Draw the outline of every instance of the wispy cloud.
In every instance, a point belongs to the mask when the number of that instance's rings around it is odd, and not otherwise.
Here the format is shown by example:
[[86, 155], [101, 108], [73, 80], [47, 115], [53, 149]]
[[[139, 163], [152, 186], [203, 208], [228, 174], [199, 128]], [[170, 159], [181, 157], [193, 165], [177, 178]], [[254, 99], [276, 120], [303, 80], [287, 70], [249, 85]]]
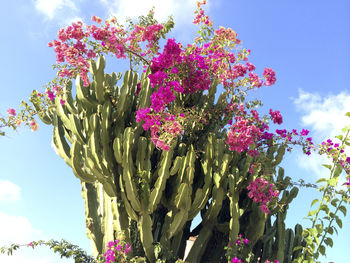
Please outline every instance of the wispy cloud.
[[0, 181], [0, 201], [15, 201], [19, 200], [20, 194], [20, 187], [9, 181]]
[[34, 228], [27, 218], [22, 216], [14, 216], [6, 214], [7, 213], [0, 212], [0, 244], [9, 243], [20, 243], [22, 244], [27, 242], [28, 244], [34, 238], [38, 238], [41, 233], [41, 231]]
[[346, 90], [340, 93], [335, 95], [332, 94], [321, 98], [320, 94], [306, 92], [300, 89], [298, 98], [294, 99], [294, 102], [296, 106], [298, 111], [302, 112], [302, 124], [311, 127], [313, 132], [320, 137], [333, 136], [339, 133], [342, 128], [350, 123], [350, 119], [344, 115], [345, 113], [350, 111], [350, 105], [349, 103], [350, 95]]
[[21, 262], [30, 263], [56, 263], [58, 262], [63, 263], [63, 261], [58, 259], [56, 255], [56, 257], [52, 256], [43, 256], [42, 253], [38, 253], [38, 249], [34, 250], [36, 251], [25, 251], [28, 253], [24, 253], [20, 251], [16, 252], [12, 255], [11, 256], [3, 255], [0, 254], [0, 262], [7, 263], [17, 263]]
[[[341, 129], [350, 124], [350, 118], [345, 116], [345, 113], [350, 111], [350, 95], [346, 90], [338, 94], [331, 94], [323, 97], [317, 93], [312, 93], [299, 89], [299, 94], [297, 98], [293, 98], [293, 101], [296, 107], [297, 111], [301, 113], [301, 125], [310, 130], [315, 142], [321, 142], [329, 138], [335, 141], [334, 136], [341, 134]], [[298, 156], [298, 164], [303, 168], [311, 171], [315, 174], [317, 178], [329, 176], [329, 171], [321, 165], [330, 162], [325, 156], [320, 156], [316, 153], [312, 155], [305, 162], [305, 156]], [[339, 180], [345, 182], [344, 177]]]
[[77, 20], [75, 18], [79, 17], [80, 11], [76, 3], [71, 0], [36, 0], [35, 3], [35, 9], [44, 15], [46, 19], [51, 20], [55, 20], [62, 24], [66, 25], [68, 21], [69, 22], [73, 20]]
[[149, 10], [153, 7], [155, 7], [155, 16], [157, 20], [162, 21], [166, 20], [168, 16], [173, 15], [176, 23], [179, 24], [183, 24], [185, 21], [190, 23], [193, 19], [193, 12], [196, 6], [196, 0], [100, 0], [100, 2], [108, 11], [109, 15], [113, 15], [117, 17], [120, 21], [124, 21], [126, 17], [134, 18], [143, 15], [147, 14]]
[[[0, 211], [0, 247], [4, 246], [8, 246], [14, 243], [17, 244], [23, 245], [27, 244], [32, 241], [36, 241], [40, 239], [48, 240], [44, 236], [42, 231], [34, 227], [28, 218], [22, 216], [6, 214], [6, 213]], [[39, 247], [34, 249], [34, 251], [30, 248], [24, 247], [20, 247], [18, 250], [13, 252], [14, 255], [0, 254], [0, 262], [7, 263], [16, 263], [20, 262], [33, 263], [54, 263], [59, 262], [64, 263], [73, 262], [66, 259], [59, 259], [59, 255], [48, 249], [44, 247], [43, 248]], [[2, 189], [0, 189], [0, 193], [2, 193]]]

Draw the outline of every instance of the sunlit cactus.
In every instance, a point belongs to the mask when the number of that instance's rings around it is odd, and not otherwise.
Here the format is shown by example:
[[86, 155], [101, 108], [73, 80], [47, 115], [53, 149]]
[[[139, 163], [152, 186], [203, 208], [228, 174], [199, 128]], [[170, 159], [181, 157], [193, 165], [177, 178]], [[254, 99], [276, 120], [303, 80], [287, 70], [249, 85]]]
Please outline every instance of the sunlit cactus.
[[[85, 203], [87, 234], [91, 241], [93, 250], [95, 256], [105, 253], [109, 241], [116, 239], [118, 234], [123, 233], [127, 241], [132, 243], [132, 256], [145, 256], [149, 262], [155, 262], [158, 255], [154, 253], [155, 244], [159, 244], [175, 258], [183, 258], [187, 240], [192, 236], [197, 237], [186, 259], [187, 262], [227, 262], [224, 248], [240, 234], [248, 238], [250, 243], [246, 251], [246, 259], [252, 262], [261, 262], [266, 259], [277, 259], [281, 262], [290, 262], [297, 256], [293, 248], [301, 244], [300, 225], [296, 227], [295, 234], [291, 229], [286, 230], [284, 222], [288, 205], [297, 194], [297, 189], [286, 190], [290, 178], [284, 178], [283, 169], [279, 168], [278, 176], [274, 177], [277, 167], [282, 160], [285, 150], [284, 146], [271, 145], [267, 151], [254, 158], [244, 152], [240, 153], [229, 150], [225, 144], [224, 132], [214, 120], [199, 129], [200, 122], [193, 122], [192, 133], [181, 136], [172, 144], [169, 151], [162, 151], [154, 146], [149, 133], [142, 128], [142, 123], [136, 122], [135, 113], [140, 108], [144, 108], [150, 105], [151, 88], [148, 77], [149, 71], [139, 76], [136, 72], [127, 71], [122, 75], [104, 73], [105, 59], [101, 56], [95, 64], [92, 60], [90, 70], [94, 80], [88, 87], [84, 87], [78, 75], [76, 81], [76, 97], [71, 96], [72, 83], [68, 83], [64, 90], [64, 106], [57, 98], [54, 108], [39, 116], [45, 123], [53, 125], [53, 142], [58, 153], [72, 169], [75, 176], [82, 182], [82, 193]], [[281, 193], [281, 198], [268, 216], [248, 197], [246, 189], [249, 183], [262, 174], [269, 176]], [[208, 111], [222, 110], [224, 103], [220, 97], [215, 104], [216, 83], [213, 83], [207, 94], [199, 92], [177, 98], [178, 103], [186, 103], [186, 107], [199, 105]], [[253, 172], [249, 170], [258, 157], [262, 165]], [[277, 215], [275, 223], [271, 226], [271, 215]], [[195, 217], [199, 218], [199, 225], [193, 225]], [[142, 88], [136, 96], [137, 84]]]

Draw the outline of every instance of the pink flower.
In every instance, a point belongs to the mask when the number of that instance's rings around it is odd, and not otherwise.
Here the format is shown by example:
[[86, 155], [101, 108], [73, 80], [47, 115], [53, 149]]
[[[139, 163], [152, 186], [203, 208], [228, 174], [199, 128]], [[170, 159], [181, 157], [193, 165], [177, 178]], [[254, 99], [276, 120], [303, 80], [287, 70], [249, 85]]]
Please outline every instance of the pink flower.
[[97, 23], [101, 23], [102, 21], [102, 19], [101, 18], [94, 15], [93, 15], [91, 19], [93, 19], [91, 20]]
[[239, 77], [243, 77], [247, 72], [247, 70], [248, 68], [241, 64], [237, 64], [233, 66], [234, 70], [233, 74], [235, 78]]
[[229, 146], [230, 151], [236, 151], [240, 153], [247, 150], [255, 141], [261, 137], [262, 133], [259, 128], [255, 126], [256, 125], [250, 123], [250, 121], [245, 119], [242, 117], [238, 117], [235, 119], [237, 119], [236, 123], [231, 127], [229, 132], [227, 133], [227, 137], [226, 142]]
[[348, 180], [349, 182], [346, 182], [345, 185], [350, 186], [350, 177]]
[[270, 109], [269, 113], [272, 119], [273, 119], [273, 123], [282, 124], [283, 120], [281, 115], [280, 112], [281, 111], [275, 110], [277, 111], [272, 111], [272, 109]]
[[255, 87], [260, 88], [262, 86], [263, 82], [262, 80], [259, 80], [259, 76], [257, 74], [250, 72], [249, 73], [249, 79], [252, 86]]
[[124, 251], [126, 254], [130, 252], [131, 250], [131, 246], [128, 242], [125, 246], [125, 250]]
[[32, 119], [29, 123], [30, 126], [32, 131], [34, 131], [38, 130], [38, 125], [34, 119]]
[[55, 99], [55, 95], [54, 94], [51, 90], [47, 90], [46, 93], [49, 99], [52, 101]]
[[246, 63], [246, 64], [249, 71], [254, 71], [256, 69], [254, 65], [249, 62]]
[[109, 248], [111, 248], [115, 245], [113, 241], [110, 241], [107, 246]]
[[242, 263], [242, 260], [237, 258], [238, 257], [235, 257], [232, 259], [232, 263]]
[[304, 129], [302, 129], [301, 133], [299, 134], [303, 136], [307, 136], [309, 132], [308, 130]]
[[149, 114], [151, 112], [150, 107], [149, 109], [148, 107], [144, 109], [140, 108], [136, 113], [136, 122], [140, 122], [146, 118]]
[[247, 188], [249, 191], [248, 195], [254, 202], [262, 204], [260, 206], [260, 207], [263, 212], [267, 214], [270, 212], [267, 206], [267, 203], [274, 197], [278, 197], [279, 193], [277, 190], [273, 190], [273, 184], [268, 184], [268, 182], [263, 178], [256, 178], [254, 181], [250, 182], [249, 186]]
[[251, 164], [249, 171], [250, 174], [253, 174], [254, 172], [254, 170], [256, 166], [255, 164]]
[[96, 53], [92, 50], [89, 50], [87, 54], [87, 58], [90, 59], [92, 59], [96, 57]]
[[178, 73], [178, 70], [175, 66], [171, 71], [171, 73], [176, 74]]
[[16, 116], [16, 111], [12, 108], [11, 108], [7, 110], [7, 112], [9, 115]]
[[270, 86], [274, 84], [276, 81], [275, 72], [270, 68], [265, 68], [263, 73], [263, 77], [264, 76], [266, 80], [265, 84], [266, 86]]
[[137, 85], [137, 87], [135, 95], [138, 95], [141, 90], [141, 84], [140, 81]]

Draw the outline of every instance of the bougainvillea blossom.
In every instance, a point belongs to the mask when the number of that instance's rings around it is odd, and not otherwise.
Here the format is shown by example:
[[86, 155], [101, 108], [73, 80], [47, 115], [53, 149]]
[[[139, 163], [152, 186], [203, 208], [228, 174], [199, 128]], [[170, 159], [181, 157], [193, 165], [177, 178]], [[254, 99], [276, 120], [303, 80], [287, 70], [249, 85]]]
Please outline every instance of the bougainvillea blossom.
[[279, 196], [279, 192], [277, 190], [273, 190], [274, 186], [273, 184], [269, 184], [267, 180], [259, 177], [252, 181], [247, 188], [249, 191], [248, 196], [255, 202], [260, 204], [260, 207], [263, 212], [267, 214], [270, 212], [267, 206], [271, 199]]

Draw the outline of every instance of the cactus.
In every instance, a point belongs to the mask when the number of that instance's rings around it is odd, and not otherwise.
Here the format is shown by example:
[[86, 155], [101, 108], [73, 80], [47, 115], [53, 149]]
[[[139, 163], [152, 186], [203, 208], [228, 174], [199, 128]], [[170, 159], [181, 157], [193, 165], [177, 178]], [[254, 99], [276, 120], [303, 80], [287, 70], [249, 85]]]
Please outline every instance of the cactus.
[[294, 250], [302, 244], [302, 228], [300, 224], [296, 224], [294, 232], [291, 228], [286, 229], [284, 221], [286, 217], [288, 206], [297, 195], [298, 193], [298, 188], [294, 187], [289, 192], [287, 189], [288, 183], [290, 180], [289, 176], [284, 178], [284, 171], [281, 167], [278, 172], [278, 176], [276, 182], [280, 191], [283, 191], [282, 197], [279, 201], [276, 209], [271, 211], [271, 214], [275, 213], [276, 213], [276, 219], [273, 225], [271, 225], [271, 215], [267, 218], [267, 222], [265, 226], [265, 232], [257, 243], [257, 245], [254, 249], [255, 255], [256, 258], [260, 257], [262, 263], [266, 260], [276, 259], [280, 262], [288, 263], [292, 263], [294, 259], [298, 258], [299, 252]]
[[[191, 236], [198, 236], [187, 258], [187, 262], [204, 262], [204, 258], [213, 262], [224, 262], [222, 249], [240, 233], [252, 241], [248, 247], [254, 254], [249, 256], [248, 249], [245, 253], [251, 260], [276, 258], [281, 262], [289, 262], [298, 255], [293, 249], [301, 244], [302, 240], [300, 226], [296, 226], [294, 233], [290, 228], [286, 230], [284, 222], [288, 205], [297, 194], [297, 189], [286, 190], [289, 178], [284, 178], [283, 169], [279, 167], [276, 186], [283, 196], [268, 217], [249, 197], [245, 189], [252, 180], [261, 175], [267, 176], [273, 181], [273, 176], [284, 155], [285, 148], [271, 145], [267, 152], [253, 158], [245, 152], [240, 153], [228, 151], [219, 124], [213, 121], [197, 133], [199, 123], [193, 122], [194, 136], [183, 136], [173, 143], [169, 151], [161, 151], [154, 146], [149, 133], [144, 131], [141, 124], [136, 122], [135, 111], [150, 105], [151, 86], [148, 79], [149, 69], [139, 77], [137, 73], [127, 71], [122, 75], [104, 73], [105, 59], [101, 56], [96, 63], [92, 61], [89, 69], [94, 79], [88, 87], [83, 87], [81, 79], [77, 77], [75, 86], [77, 90], [76, 97], [71, 96], [72, 83], [68, 82], [63, 96], [67, 103], [62, 106], [56, 98], [55, 109], [49, 113], [40, 115], [44, 122], [53, 125], [53, 142], [58, 153], [72, 169], [74, 174], [81, 182], [86, 214], [87, 230], [95, 255], [105, 253], [107, 242], [116, 238], [118, 233], [123, 232], [127, 241], [136, 239], [142, 248], [133, 250], [134, 255], [146, 255], [149, 262], [155, 262], [154, 242], [158, 242], [176, 258], [184, 256], [185, 242]], [[202, 93], [180, 96], [177, 101], [181, 105], [199, 103], [205, 111], [224, 109], [226, 105], [222, 94], [214, 104], [215, 95], [218, 83], [214, 80], [206, 96]], [[259, 159], [262, 164], [252, 175], [249, 171], [251, 165]], [[191, 231], [191, 225], [195, 216], [201, 216], [202, 222]], [[142, 86], [139, 95], [135, 95], [137, 82]], [[277, 215], [276, 221], [271, 226], [271, 215]], [[117, 86], [119, 79], [122, 85]]]

